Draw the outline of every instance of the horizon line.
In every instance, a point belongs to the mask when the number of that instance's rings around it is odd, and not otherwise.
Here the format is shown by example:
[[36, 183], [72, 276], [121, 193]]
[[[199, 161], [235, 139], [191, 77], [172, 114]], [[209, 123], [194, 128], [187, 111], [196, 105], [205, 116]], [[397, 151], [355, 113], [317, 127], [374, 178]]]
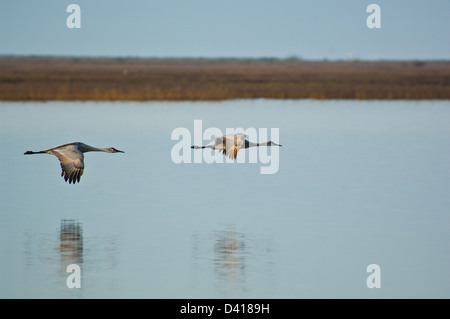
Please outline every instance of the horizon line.
[[253, 61], [296, 61], [300, 62], [302, 61], [306, 62], [310, 61], [315, 62], [378, 62], [382, 61], [386, 62], [419, 61], [450, 62], [450, 58], [429, 58], [425, 59], [421, 58], [406, 59], [390, 58], [359, 58], [355, 57], [343, 58], [327, 58], [327, 57], [312, 59], [314, 58], [304, 58], [300, 56], [293, 55], [284, 57], [266, 56], [257, 57], [235, 56], [160, 56], [116, 55], [68, 55], [46, 54], [0, 54], [0, 58], [51, 58], [86, 59], [113, 59], [158, 60], [230, 60]]

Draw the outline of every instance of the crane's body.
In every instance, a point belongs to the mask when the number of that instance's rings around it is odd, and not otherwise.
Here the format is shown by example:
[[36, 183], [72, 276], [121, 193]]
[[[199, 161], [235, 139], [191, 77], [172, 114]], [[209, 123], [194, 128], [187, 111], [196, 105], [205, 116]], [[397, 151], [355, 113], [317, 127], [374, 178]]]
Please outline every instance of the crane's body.
[[254, 143], [247, 140], [247, 135], [240, 133], [236, 134], [229, 134], [215, 138], [214, 144], [203, 146], [191, 146], [191, 148], [196, 149], [209, 148], [213, 149], [218, 150], [226, 156], [232, 159], [236, 159], [238, 151], [243, 148], [244, 149], [251, 147], [268, 146], [283, 146], [271, 141], [260, 143]]
[[35, 154], [46, 154], [55, 155], [60, 162], [62, 170], [61, 176], [64, 177], [64, 180], [74, 184], [79, 181], [84, 171], [84, 153], [94, 151], [100, 152], [115, 153], [125, 153], [112, 147], [110, 148], [96, 148], [86, 144], [79, 142], [72, 143], [66, 144], [45, 150], [36, 152], [30, 151], [25, 152], [24, 155]]

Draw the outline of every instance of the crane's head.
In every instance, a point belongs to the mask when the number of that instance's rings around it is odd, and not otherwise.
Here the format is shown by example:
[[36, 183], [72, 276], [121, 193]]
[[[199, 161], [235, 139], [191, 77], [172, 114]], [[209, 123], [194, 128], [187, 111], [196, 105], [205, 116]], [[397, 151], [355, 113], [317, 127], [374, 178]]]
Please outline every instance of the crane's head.
[[283, 146], [272, 141], [268, 141], [267, 144], [267, 146]]
[[119, 150], [115, 149], [117, 148], [112, 147], [105, 149], [108, 151], [106, 152], [113, 153], [124, 153], [124, 151]]

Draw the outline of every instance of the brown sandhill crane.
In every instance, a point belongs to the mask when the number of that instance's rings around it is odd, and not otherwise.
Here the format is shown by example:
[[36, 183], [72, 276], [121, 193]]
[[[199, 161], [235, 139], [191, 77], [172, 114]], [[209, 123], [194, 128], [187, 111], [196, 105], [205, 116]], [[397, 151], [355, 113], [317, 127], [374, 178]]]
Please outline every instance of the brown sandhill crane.
[[112, 147], [110, 148], [96, 148], [80, 142], [74, 142], [38, 152], [28, 151], [24, 153], [25, 155], [32, 154], [45, 154], [43, 153], [54, 155], [57, 157], [60, 162], [62, 170], [61, 176], [63, 176], [65, 181], [69, 181], [69, 184], [79, 182], [84, 170], [84, 157], [83, 153], [92, 151], [112, 153], [125, 153]]
[[255, 143], [247, 141], [247, 135], [240, 133], [236, 134], [230, 134], [218, 137], [216, 137], [214, 143], [206, 146], [191, 146], [192, 149], [198, 149], [209, 148], [218, 150], [226, 156], [234, 160], [237, 156], [238, 151], [242, 148], [246, 149], [250, 147], [269, 146], [283, 146], [271, 141], [260, 143]]

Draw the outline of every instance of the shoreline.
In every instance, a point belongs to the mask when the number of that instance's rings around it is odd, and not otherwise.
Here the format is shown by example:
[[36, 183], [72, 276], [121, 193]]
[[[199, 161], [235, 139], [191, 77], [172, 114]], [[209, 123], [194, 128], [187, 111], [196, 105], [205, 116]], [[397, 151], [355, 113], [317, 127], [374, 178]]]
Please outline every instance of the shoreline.
[[119, 58], [47, 57], [20, 57], [2, 56], [0, 60], [0, 101], [215, 101], [255, 99], [272, 99], [357, 100], [450, 100], [450, 61], [306, 61], [295, 59], [231, 59]]

